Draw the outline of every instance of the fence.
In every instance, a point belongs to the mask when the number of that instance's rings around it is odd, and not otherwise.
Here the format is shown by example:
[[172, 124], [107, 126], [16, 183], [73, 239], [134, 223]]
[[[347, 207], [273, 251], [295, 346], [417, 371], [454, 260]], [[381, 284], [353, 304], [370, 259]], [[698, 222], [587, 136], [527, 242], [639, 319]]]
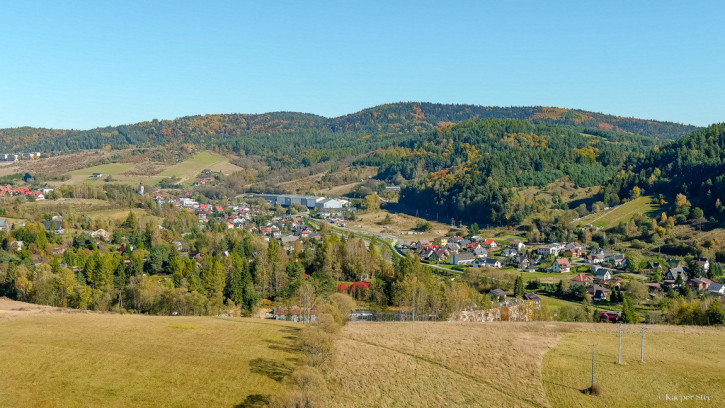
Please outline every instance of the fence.
[[387, 311], [383, 312], [368, 310], [356, 310], [351, 315], [351, 321], [390, 322], [411, 322], [415, 316], [415, 321], [440, 321], [439, 316], [432, 314], [426, 314], [418, 313], [417, 312], [414, 317], [411, 311]]

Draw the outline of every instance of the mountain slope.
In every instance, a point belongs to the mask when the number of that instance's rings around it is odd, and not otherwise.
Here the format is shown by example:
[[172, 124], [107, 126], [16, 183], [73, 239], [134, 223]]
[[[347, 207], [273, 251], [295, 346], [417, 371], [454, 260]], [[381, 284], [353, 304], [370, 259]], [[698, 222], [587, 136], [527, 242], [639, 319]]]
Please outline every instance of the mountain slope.
[[664, 195], [668, 201], [674, 202], [676, 194], [683, 194], [689, 202], [679, 206], [678, 210], [684, 213], [687, 207], [701, 207], [706, 215], [720, 217], [725, 211], [725, 189], [721, 188], [725, 182], [725, 122], [692, 133], [671, 143], [655, 149], [634, 164], [632, 170], [618, 174], [608, 184], [605, 190], [605, 199], [610, 194], [616, 194], [620, 197], [627, 197], [635, 186], [649, 193]]
[[656, 141], [651, 137], [614, 133], [608, 138], [589, 134], [574, 126], [532, 122], [514, 119], [468, 120], [453, 126], [422, 134], [395, 147], [378, 151], [357, 163], [379, 166], [378, 177], [405, 185], [401, 193], [400, 204], [422, 211], [429, 215], [481, 223], [518, 224], [528, 215], [540, 209], [542, 204], [535, 199], [525, 199], [517, 194], [516, 188], [528, 186], [544, 186], [567, 175], [577, 188], [599, 185], [607, 181], [633, 157], [644, 155]]

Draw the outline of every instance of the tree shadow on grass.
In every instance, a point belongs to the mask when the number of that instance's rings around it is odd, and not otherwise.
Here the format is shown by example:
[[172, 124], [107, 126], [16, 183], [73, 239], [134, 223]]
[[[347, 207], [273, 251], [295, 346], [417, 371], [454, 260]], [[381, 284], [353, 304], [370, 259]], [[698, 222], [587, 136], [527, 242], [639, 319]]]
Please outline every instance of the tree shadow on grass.
[[259, 408], [268, 406], [270, 399], [270, 395], [260, 394], [251, 394], [253, 395], [248, 395], [242, 403], [235, 405], [235, 408]]
[[250, 372], [267, 376], [272, 379], [279, 382], [285, 377], [291, 374], [293, 370], [293, 367], [281, 361], [261, 358], [250, 360]]
[[297, 349], [292, 341], [287, 341], [285, 340], [281, 341], [269, 339], [262, 340], [270, 345], [267, 346], [271, 349], [279, 351], [293, 352], [297, 351]]

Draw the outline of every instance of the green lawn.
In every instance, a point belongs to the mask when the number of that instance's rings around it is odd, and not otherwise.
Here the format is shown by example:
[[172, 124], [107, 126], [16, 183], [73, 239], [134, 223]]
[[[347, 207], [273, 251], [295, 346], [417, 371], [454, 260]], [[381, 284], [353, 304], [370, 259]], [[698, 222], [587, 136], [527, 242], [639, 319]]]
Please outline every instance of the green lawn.
[[617, 226], [621, 222], [628, 222], [636, 213], [647, 214], [658, 208], [658, 205], [655, 197], [648, 196], [644, 196], [628, 202], [616, 208], [603, 211], [595, 214], [591, 214], [577, 221], [578, 224], [582, 225], [591, 224], [597, 227], [607, 229]]

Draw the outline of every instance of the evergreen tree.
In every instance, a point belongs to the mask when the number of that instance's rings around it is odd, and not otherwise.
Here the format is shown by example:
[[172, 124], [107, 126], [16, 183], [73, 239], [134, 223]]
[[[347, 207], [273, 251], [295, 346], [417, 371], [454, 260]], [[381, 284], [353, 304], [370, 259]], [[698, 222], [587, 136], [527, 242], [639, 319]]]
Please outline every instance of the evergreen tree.
[[133, 211], [129, 211], [129, 213], [127, 217], [121, 225], [121, 227], [128, 228], [132, 230], [133, 231], [137, 231], [138, 229], [138, 221], [136, 216]]
[[622, 315], [622, 322], [629, 324], [633, 324], [638, 323], [638, 317], [632, 301], [628, 296], [624, 296], [623, 302]]
[[519, 274], [516, 279], [514, 285], [514, 297], [519, 298], [523, 296], [525, 292], [524, 293], [524, 288], [523, 279]]
[[[245, 279], [245, 273], [242, 258], [236, 253], [232, 253], [231, 257], [231, 269], [228, 275], [227, 282], [225, 289], [225, 296], [237, 304], [242, 304], [244, 300], [244, 292], [246, 284]], [[247, 275], [247, 280], [249, 280], [249, 273], [247, 269], [246, 273]]]

